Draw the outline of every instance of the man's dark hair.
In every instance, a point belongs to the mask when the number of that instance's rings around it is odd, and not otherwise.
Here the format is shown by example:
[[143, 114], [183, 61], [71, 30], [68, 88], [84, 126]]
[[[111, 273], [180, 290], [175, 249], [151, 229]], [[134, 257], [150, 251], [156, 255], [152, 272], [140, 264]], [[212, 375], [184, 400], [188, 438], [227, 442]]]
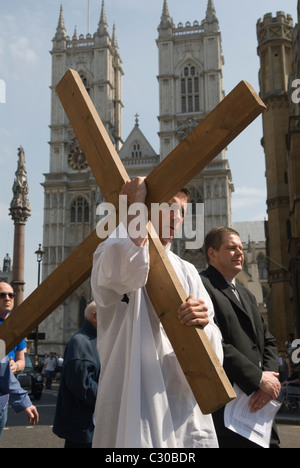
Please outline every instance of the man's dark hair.
[[208, 252], [209, 248], [213, 248], [214, 250], [219, 251], [223, 243], [224, 235], [236, 235], [240, 237], [240, 234], [235, 230], [231, 228], [220, 226], [222, 227], [218, 227], [214, 228], [206, 235], [204, 243], [204, 247], [206, 256], [207, 263], [209, 263], [209, 261]]
[[178, 192], [180, 193], [184, 193], [186, 195], [187, 199], [188, 203], [189, 202], [191, 197], [191, 193], [189, 189], [187, 188], [183, 188]]

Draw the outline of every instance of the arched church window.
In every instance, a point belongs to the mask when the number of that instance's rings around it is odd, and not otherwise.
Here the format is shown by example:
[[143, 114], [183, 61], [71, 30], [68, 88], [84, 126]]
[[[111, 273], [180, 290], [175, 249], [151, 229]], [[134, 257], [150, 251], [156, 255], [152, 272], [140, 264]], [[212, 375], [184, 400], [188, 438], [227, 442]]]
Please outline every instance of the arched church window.
[[195, 215], [196, 215], [197, 212], [196, 207], [197, 204], [201, 204], [204, 202], [203, 195], [200, 189], [199, 188], [191, 187], [190, 188], [190, 202], [192, 206], [192, 214]]
[[83, 74], [80, 74], [80, 77], [88, 93], [90, 92], [90, 85], [89, 85], [87, 77]]
[[266, 257], [261, 253], [260, 253], [257, 258], [257, 263], [258, 267], [259, 277], [260, 280], [264, 280], [268, 279], [268, 269]]
[[181, 76], [181, 113], [191, 113], [200, 111], [199, 81], [198, 72], [194, 65], [189, 64], [189, 65], [184, 67]]
[[71, 208], [71, 224], [77, 224], [88, 223], [89, 221], [89, 205], [87, 201], [83, 198], [81, 197], [77, 197], [73, 202]]
[[181, 94], [184, 94], [182, 95], [186, 94], [186, 81], [187, 80], [183, 79], [181, 81]]

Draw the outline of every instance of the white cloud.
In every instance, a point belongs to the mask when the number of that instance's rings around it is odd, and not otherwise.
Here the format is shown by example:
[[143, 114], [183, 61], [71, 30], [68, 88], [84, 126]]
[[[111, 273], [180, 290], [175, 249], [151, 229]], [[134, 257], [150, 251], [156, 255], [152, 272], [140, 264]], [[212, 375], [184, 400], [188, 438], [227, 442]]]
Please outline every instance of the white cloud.
[[233, 217], [235, 221], [246, 221], [261, 220], [265, 219], [267, 215], [266, 210], [266, 199], [267, 195], [265, 189], [250, 187], [242, 186], [244, 187], [237, 187], [234, 192], [232, 198], [232, 205]]
[[238, 209], [253, 206], [259, 203], [265, 203], [266, 199], [266, 190], [257, 188], [245, 187], [237, 187], [234, 192], [232, 198], [232, 204], [234, 209]]
[[11, 53], [13, 58], [17, 60], [21, 59], [28, 63], [32, 65], [36, 63], [38, 59], [37, 55], [29, 46], [30, 40], [26, 37], [22, 36], [18, 38], [9, 46], [9, 49]]
[[245, 187], [237, 187], [235, 190], [234, 196], [235, 195], [240, 197], [244, 197], [262, 198], [266, 198], [266, 190], [264, 189], [247, 187], [243, 186]]

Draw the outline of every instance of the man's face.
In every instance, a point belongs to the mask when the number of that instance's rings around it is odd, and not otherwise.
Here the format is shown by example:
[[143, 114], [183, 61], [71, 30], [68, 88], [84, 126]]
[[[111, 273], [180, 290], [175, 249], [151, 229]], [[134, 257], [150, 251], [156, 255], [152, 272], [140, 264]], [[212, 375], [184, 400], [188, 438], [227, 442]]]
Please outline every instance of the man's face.
[[0, 318], [5, 319], [12, 310], [13, 310], [14, 306], [14, 298], [9, 296], [10, 295], [14, 295], [14, 292], [12, 287], [6, 283], [0, 283]]
[[162, 243], [165, 247], [167, 245], [173, 240], [176, 233], [182, 224], [184, 220], [184, 216], [187, 209], [187, 196], [182, 192], [180, 192], [170, 200], [168, 204], [170, 209], [161, 210], [159, 214], [159, 236]]
[[211, 265], [215, 267], [227, 280], [231, 282], [240, 271], [242, 271], [244, 260], [243, 248], [242, 243], [239, 236], [235, 235], [223, 235], [223, 243], [218, 251], [214, 249], [210, 248], [209, 256]]

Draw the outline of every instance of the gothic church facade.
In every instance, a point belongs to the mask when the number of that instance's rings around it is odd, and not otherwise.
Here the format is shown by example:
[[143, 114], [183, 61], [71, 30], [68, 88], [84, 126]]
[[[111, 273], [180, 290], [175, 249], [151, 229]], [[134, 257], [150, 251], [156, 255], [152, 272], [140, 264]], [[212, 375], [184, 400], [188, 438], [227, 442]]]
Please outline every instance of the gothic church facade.
[[[138, 115], [133, 130], [124, 142], [122, 134], [122, 87], [123, 71], [115, 26], [110, 36], [103, 0], [98, 29], [94, 35], [78, 35], [76, 29], [72, 37], [67, 36], [62, 6], [51, 52], [52, 59], [50, 145], [50, 165], [44, 181], [44, 233], [43, 246], [45, 253], [43, 265], [43, 278], [47, 277], [97, 225], [96, 208], [103, 200], [88, 164], [58, 98], [54, 88], [69, 68], [77, 70], [130, 176], [147, 176], [224, 97], [222, 78], [223, 61], [219, 25], [212, 0], [208, 1], [205, 19], [201, 22], [196, 21], [175, 25], [170, 14], [167, 0], [163, 2], [161, 20], [159, 25], [157, 42], [159, 61], [158, 80], [160, 100], [159, 105], [159, 123], [160, 155], [156, 153], [139, 126]], [[205, 232], [215, 225], [231, 225], [231, 195], [233, 188], [229, 164], [224, 150], [214, 161], [191, 182], [190, 187], [193, 203], [205, 203]], [[82, 324], [84, 308], [91, 299], [90, 281], [86, 282], [56, 310], [40, 327], [46, 334], [46, 340], [40, 347], [43, 352], [55, 351], [62, 354], [65, 345]], [[179, 241], [173, 248], [182, 256], [193, 261], [199, 269], [205, 266], [203, 255], [199, 252], [185, 251]]]

